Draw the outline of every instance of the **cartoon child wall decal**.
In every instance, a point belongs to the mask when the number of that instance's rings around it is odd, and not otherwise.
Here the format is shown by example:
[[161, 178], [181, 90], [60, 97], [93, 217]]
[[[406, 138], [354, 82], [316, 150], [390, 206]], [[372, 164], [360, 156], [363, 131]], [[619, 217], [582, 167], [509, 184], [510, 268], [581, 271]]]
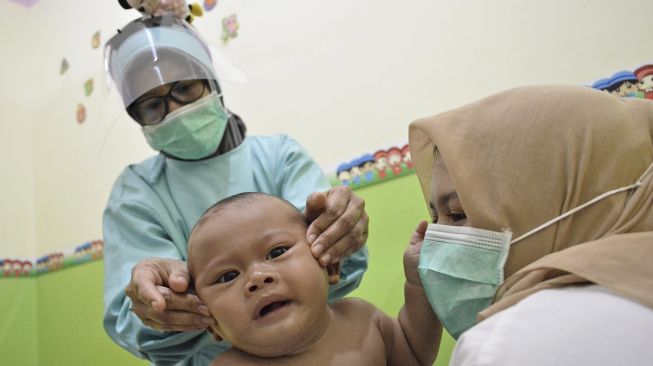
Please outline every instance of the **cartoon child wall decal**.
[[12, 263], [12, 275], [16, 277], [20, 277], [22, 275], [23, 261], [19, 260], [13, 260]]
[[222, 39], [225, 44], [231, 39], [238, 37], [239, 24], [236, 13], [222, 19], [222, 23], [223, 27], [223, 32]]
[[391, 147], [391, 148], [387, 150], [388, 154], [388, 163], [390, 166], [394, 175], [398, 175], [401, 173], [402, 169], [401, 165], [402, 159], [402, 154], [400, 149], [396, 147]]
[[350, 167], [351, 180], [354, 185], [360, 185], [361, 183], [361, 179], [362, 173], [359, 166], [359, 161], [360, 160], [356, 159], [354, 161], [350, 162]]
[[638, 84], [638, 80], [634, 73], [627, 71], [621, 71], [614, 74], [609, 80], [607, 89], [609, 90], [611, 94], [616, 95], [622, 97], [644, 97], [644, 93], [640, 92], [637, 85]]
[[27, 260], [26, 260], [22, 262], [22, 276], [27, 276], [31, 275], [33, 265], [31, 261]]
[[379, 179], [385, 179], [387, 175], [388, 163], [388, 155], [387, 151], [383, 150], [379, 150], [373, 154], [375, 161], [375, 167], [378, 173]]
[[341, 163], [337, 168], [336, 173], [339, 180], [343, 185], [349, 185], [350, 183], [351, 176], [350, 171], [349, 171], [351, 167], [349, 163]]
[[11, 259], [4, 259], [2, 267], [3, 272], [4, 276], [9, 276], [11, 275], [11, 271], [13, 267], [13, 260]]
[[609, 92], [608, 89], [609, 79], [607, 78], [603, 78], [594, 82], [591, 87], [598, 90]]
[[638, 87], [640, 91], [644, 93], [644, 97], [647, 99], [653, 99], [653, 65], [649, 64], [637, 68], [634, 72], [638, 80]]
[[401, 150], [402, 154], [402, 159], [407, 169], [413, 169], [412, 159], [411, 158], [410, 149], [408, 144], [405, 144], [402, 148]]
[[359, 166], [363, 177], [366, 182], [372, 182], [374, 179], [374, 158], [370, 153], [362, 155], [359, 161]]

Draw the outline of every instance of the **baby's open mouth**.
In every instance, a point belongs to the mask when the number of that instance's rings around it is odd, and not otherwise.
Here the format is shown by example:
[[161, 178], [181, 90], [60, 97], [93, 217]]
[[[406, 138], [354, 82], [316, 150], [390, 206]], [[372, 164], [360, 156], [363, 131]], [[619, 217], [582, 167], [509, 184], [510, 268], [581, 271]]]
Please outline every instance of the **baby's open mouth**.
[[260, 310], [259, 314], [259, 318], [262, 318], [271, 313], [282, 308], [287, 305], [291, 302], [287, 300], [285, 301], [276, 301], [269, 304], [265, 306]]

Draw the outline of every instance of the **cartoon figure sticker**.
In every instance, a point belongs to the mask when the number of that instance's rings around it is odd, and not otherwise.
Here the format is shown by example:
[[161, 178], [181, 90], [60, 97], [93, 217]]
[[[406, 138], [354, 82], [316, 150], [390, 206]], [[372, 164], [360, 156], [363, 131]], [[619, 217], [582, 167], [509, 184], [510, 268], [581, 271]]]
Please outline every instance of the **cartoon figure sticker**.
[[204, 0], [203, 6], [206, 11], [209, 11], [213, 9], [217, 4], [217, 0]]
[[412, 159], [411, 158], [410, 149], [408, 144], [405, 144], [402, 148], [401, 150], [402, 154], [402, 159], [407, 169], [413, 169]]
[[366, 182], [370, 183], [374, 180], [375, 176], [374, 175], [374, 159], [372, 155], [368, 153], [363, 155], [359, 160], [359, 164], [361, 172]]
[[629, 71], [621, 71], [614, 74], [609, 80], [607, 88], [611, 94], [621, 97], [644, 97], [644, 94], [639, 91], [638, 86], [638, 80], [634, 73]]
[[100, 31], [96, 31], [93, 35], [92, 37], [91, 44], [93, 49], [97, 49], [100, 45]]
[[351, 177], [350, 170], [351, 167], [349, 163], [343, 163], [338, 166], [336, 172], [338, 180], [344, 185], [349, 185]]
[[634, 71], [634, 73], [638, 80], [638, 87], [641, 92], [644, 93], [646, 99], [653, 99], [653, 65], [648, 64], [640, 67]]
[[233, 39], [237, 37], [238, 33], [239, 25], [236, 14], [233, 14], [229, 16], [222, 19], [222, 23], [223, 27], [223, 32], [222, 39], [225, 44], [227, 43], [229, 39]]
[[77, 107], [76, 117], [78, 124], [82, 124], [85, 120], [86, 116], [86, 111], [84, 105], [80, 103]]
[[379, 179], [385, 179], [387, 175], [388, 171], [388, 153], [384, 150], [377, 150], [373, 155], [375, 162], [374, 164], [378, 175]]
[[401, 163], [402, 161], [402, 157], [401, 150], [396, 147], [392, 147], [387, 150], [388, 156], [388, 163], [394, 175], [399, 175], [402, 171]]
[[89, 79], [84, 83], [84, 91], [86, 96], [90, 96], [92, 94], [94, 86], [93, 85], [93, 78]]
[[68, 70], [69, 66], [69, 64], [68, 62], [64, 57], [61, 62], [60, 69], [60, 75], [62, 75]]

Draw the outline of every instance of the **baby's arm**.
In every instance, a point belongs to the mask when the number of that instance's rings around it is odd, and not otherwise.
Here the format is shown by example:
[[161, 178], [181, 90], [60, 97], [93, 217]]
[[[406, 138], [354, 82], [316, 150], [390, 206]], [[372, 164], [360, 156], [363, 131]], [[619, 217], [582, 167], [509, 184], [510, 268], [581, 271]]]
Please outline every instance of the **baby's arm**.
[[419, 262], [419, 256], [427, 224], [425, 220], [418, 225], [412, 236], [409, 244], [404, 253], [404, 268], [406, 279], [404, 290], [405, 302], [398, 315], [398, 319], [393, 321], [392, 327], [383, 327], [388, 341], [388, 331], [391, 331], [391, 344], [386, 344], [388, 356], [388, 365], [408, 365], [412, 364], [423, 365], [432, 365], [438, 352], [442, 331], [442, 326], [435, 314], [427, 298], [421, 282], [417, 267]]

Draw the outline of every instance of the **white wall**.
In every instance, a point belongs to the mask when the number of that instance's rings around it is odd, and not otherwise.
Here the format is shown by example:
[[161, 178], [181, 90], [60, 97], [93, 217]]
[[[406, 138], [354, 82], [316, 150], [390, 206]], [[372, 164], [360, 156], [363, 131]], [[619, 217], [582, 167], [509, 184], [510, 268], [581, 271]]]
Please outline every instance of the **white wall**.
[[[248, 84], [223, 83], [227, 105], [243, 117], [251, 134], [289, 133], [300, 141], [325, 168], [367, 152], [407, 140], [407, 124], [416, 118], [439, 112], [503, 89], [524, 84], [555, 83], [581, 84], [653, 60], [650, 42], [653, 22], [637, 21], [637, 14], [653, 14], [653, 3], [647, 0], [537, 1], [509, 0], [407, 1], [371, 0], [289, 1], [220, 0], [216, 8], [195, 22], [210, 43], [215, 44], [247, 74]], [[0, 256], [29, 255], [23, 248], [31, 246], [38, 254], [69, 247], [101, 236], [101, 214], [113, 180], [127, 163], [139, 161], [151, 154], [136, 125], [121, 112], [118, 98], [106, 91], [102, 69], [102, 51], [90, 49], [91, 35], [100, 29], [103, 42], [138, 13], [121, 9], [116, 1], [41, 1], [28, 11], [11, 2], [0, 2], [0, 42], [19, 52], [2, 52], [1, 77], [18, 85], [16, 89], [0, 91], [4, 130], [1, 151], [5, 165], [2, 194], [7, 196], [0, 209], [1, 231]], [[236, 12], [240, 23], [239, 37], [223, 46], [220, 40], [222, 17]], [[77, 102], [85, 102], [88, 120], [81, 126], [74, 121]], [[82, 84], [89, 76], [95, 79], [95, 93], [84, 97]], [[70, 61], [70, 70], [63, 77], [57, 73], [62, 56]], [[28, 86], [17, 84], [26, 79]]]
[[34, 174], [33, 159], [34, 153], [32, 132], [33, 128], [30, 118], [28, 97], [29, 87], [24, 77], [28, 70], [23, 66], [28, 57], [24, 46], [28, 41], [27, 35], [13, 30], [23, 30], [28, 13], [22, 8], [13, 4], [0, 2], [0, 44], [2, 48], [0, 66], [1, 91], [0, 96], [0, 129], [0, 160], [1, 164], [0, 175], [0, 257], [31, 257], [35, 255]]

